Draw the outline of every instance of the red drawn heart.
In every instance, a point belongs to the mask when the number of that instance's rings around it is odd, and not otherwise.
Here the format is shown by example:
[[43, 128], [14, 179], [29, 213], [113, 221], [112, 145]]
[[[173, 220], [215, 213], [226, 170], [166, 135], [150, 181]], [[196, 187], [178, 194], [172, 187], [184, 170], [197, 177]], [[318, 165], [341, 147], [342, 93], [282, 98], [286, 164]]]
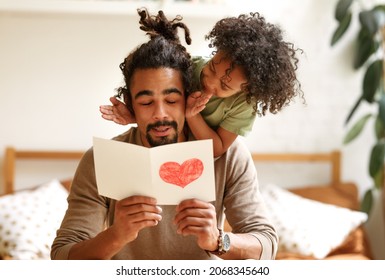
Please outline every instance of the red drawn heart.
[[184, 161], [181, 166], [178, 162], [167, 162], [161, 165], [159, 170], [159, 174], [162, 180], [168, 183], [173, 184], [179, 186], [183, 188], [192, 182], [200, 177], [203, 171], [204, 167], [202, 161], [198, 159], [195, 158]]

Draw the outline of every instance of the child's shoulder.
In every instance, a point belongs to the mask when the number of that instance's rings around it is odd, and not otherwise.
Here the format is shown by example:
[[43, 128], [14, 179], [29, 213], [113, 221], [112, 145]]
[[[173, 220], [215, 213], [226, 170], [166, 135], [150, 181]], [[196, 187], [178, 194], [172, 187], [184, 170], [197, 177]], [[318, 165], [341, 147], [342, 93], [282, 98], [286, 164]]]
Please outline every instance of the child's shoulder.
[[207, 63], [210, 59], [210, 57], [206, 56], [192, 56], [192, 60], [194, 64], [201, 64], [203, 65]]

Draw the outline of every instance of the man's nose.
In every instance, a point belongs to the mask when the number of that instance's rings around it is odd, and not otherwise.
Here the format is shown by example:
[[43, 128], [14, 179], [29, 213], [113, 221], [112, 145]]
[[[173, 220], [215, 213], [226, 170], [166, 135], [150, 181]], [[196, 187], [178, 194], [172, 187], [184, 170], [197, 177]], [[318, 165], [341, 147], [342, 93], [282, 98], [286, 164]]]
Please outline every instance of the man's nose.
[[164, 104], [160, 103], [158, 103], [157, 105], [156, 103], [155, 109], [153, 115], [154, 119], [161, 120], [166, 119], [167, 117], [167, 111]]

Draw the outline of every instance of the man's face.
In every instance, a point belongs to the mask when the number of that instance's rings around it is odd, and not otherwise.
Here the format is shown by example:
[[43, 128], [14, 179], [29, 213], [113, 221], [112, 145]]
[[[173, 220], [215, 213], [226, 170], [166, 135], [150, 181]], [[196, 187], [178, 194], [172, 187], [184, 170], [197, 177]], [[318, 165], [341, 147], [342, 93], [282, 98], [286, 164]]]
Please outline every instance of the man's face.
[[185, 119], [185, 96], [181, 73], [179, 71], [169, 68], [160, 68], [156, 69], [139, 69], [135, 71], [131, 80], [130, 89], [132, 100], [132, 106], [140, 133], [142, 141], [146, 147], [152, 147], [172, 143], [180, 142], [185, 140], [183, 130]]

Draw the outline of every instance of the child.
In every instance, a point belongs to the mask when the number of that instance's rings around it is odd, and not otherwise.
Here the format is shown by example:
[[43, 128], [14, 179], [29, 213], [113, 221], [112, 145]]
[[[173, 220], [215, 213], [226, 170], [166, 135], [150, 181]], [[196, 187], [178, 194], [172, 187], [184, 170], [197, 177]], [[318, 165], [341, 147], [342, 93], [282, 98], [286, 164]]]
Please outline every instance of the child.
[[[237, 17], [225, 18], [217, 22], [212, 30], [205, 38], [210, 41], [209, 47], [216, 49], [211, 59], [202, 57], [194, 57], [193, 93], [189, 95], [186, 104], [186, 119], [190, 129], [196, 139], [213, 139], [214, 157], [222, 156], [238, 135], [246, 136], [252, 129], [256, 115], [263, 116], [268, 111], [274, 114], [289, 104], [292, 99], [299, 94], [303, 97], [300, 84], [296, 77], [298, 60], [295, 53], [300, 49], [294, 49], [293, 44], [283, 41], [282, 32], [277, 26], [267, 23], [264, 18], [257, 13], [250, 13], [250, 15], [243, 14]], [[100, 109], [103, 118], [123, 125], [135, 122], [135, 118], [129, 111], [126, 106], [115, 97], [110, 97], [111, 105], [101, 105]]]

